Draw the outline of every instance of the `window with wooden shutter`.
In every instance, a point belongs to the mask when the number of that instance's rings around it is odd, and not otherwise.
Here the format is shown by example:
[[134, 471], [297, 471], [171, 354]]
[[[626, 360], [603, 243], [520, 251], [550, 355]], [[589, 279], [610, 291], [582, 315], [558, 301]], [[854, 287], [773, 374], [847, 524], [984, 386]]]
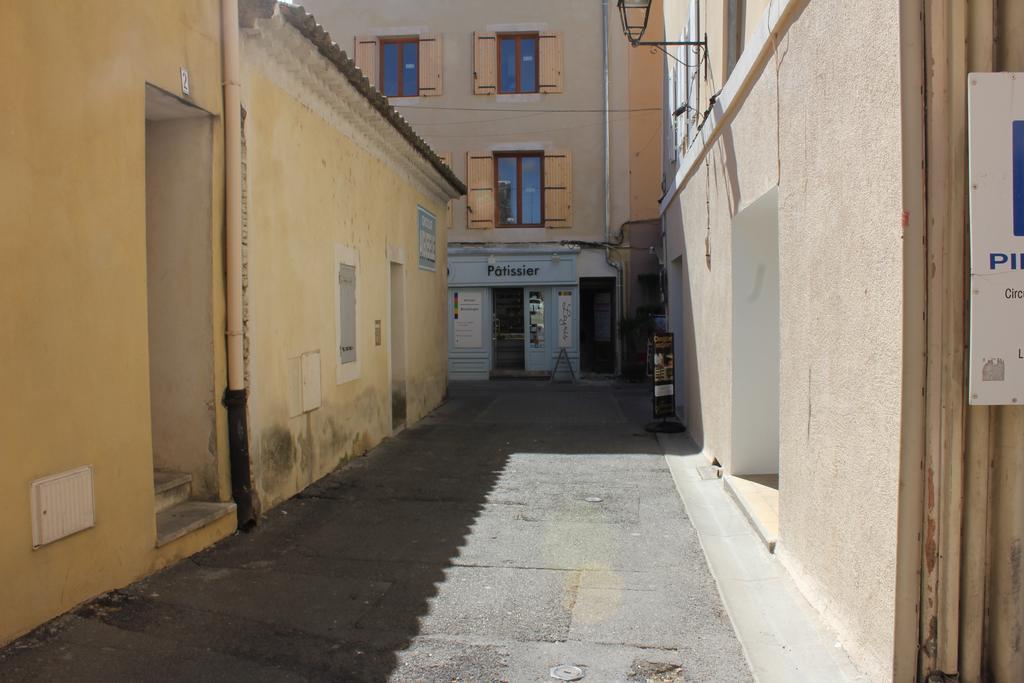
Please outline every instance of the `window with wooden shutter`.
[[488, 152], [468, 152], [467, 157], [467, 227], [471, 229], [485, 229], [494, 227], [495, 210], [494, 197], [494, 164], [492, 155]]
[[[449, 200], [447, 203], [446, 218], [446, 227], [450, 230], [453, 226], [453, 208], [454, 200]], [[451, 169], [452, 167], [452, 156], [450, 152], [444, 152], [439, 155], [442, 161]]]
[[496, 94], [497, 88], [497, 50], [495, 33], [477, 32], [474, 35], [474, 94], [491, 95]]
[[441, 34], [424, 34], [419, 37], [419, 96], [439, 96], [443, 94], [443, 42]]
[[546, 154], [544, 160], [544, 212], [545, 226], [549, 228], [566, 228], [572, 226], [572, 173], [571, 154], [567, 152], [555, 151]]
[[355, 39], [355, 63], [364, 76], [368, 78], [371, 85], [377, 87], [378, 67], [379, 43], [375, 36], [357, 36]]
[[539, 92], [544, 93], [562, 93], [564, 86], [564, 76], [563, 35], [560, 31], [539, 34]]

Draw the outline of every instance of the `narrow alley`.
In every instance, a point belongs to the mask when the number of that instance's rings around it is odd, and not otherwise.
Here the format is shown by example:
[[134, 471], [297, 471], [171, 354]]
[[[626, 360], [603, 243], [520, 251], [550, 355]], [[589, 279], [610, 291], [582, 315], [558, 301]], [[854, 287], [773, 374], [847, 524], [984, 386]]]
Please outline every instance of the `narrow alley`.
[[745, 659], [655, 437], [642, 429], [649, 416], [648, 387], [621, 383], [571, 385], [518, 381], [451, 384], [448, 400], [430, 416], [275, 509], [253, 533], [239, 533], [165, 571], [93, 601], [0, 652], [0, 677], [4, 680], [320, 680], [545, 681], [558, 665], [577, 666], [591, 681], [749, 681]]

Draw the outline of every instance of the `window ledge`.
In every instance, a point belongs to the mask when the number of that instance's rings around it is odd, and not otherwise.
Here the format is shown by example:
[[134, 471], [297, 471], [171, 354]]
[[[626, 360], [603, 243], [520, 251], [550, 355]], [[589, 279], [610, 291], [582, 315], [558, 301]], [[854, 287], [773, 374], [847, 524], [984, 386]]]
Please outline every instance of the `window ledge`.
[[538, 102], [542, 100], [542, 93], [498, 93], [496, 96], [496, 101], [500, 103], [502, 102], [509, 103], [519, 102], [523, 103], [528, 102]]

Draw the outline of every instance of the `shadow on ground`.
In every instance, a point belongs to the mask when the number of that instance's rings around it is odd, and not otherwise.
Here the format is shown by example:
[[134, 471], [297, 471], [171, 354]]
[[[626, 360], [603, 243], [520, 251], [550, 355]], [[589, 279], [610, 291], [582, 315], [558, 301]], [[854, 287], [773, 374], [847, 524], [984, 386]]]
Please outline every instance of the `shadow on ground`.
[[[128, 679], [369, 680], [546, 680], [548, 667], [565, 662], [568, 652], [594, 667], [606, 666], [645, 681], [651, 670], [677, 671], [682, 660], [707, 659], [703, 640], [725, 640], [742, 678], [746, 669], [689, 524], [681, 537], [677, 528], [684, 517], [654, 438], [642, 430], [650, 411], [642, 386], [562, 386], [522, 381], [453, 385], [449, 401], [424, 420], [273, 510], [255, 532], [238, 535], [165, 571], [90, 603], [0, 653], [0, 679], [33, 680], [72, 676], [77, 680]], [[680, 600], [664, 599], [667, 585], [680, 592]]]

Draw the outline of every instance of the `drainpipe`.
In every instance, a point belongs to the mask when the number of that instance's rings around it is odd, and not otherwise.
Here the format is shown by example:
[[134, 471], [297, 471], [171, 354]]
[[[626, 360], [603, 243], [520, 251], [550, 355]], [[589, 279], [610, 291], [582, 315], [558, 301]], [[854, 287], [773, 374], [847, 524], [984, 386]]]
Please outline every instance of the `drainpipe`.
[[[603, 149], [604, 181], [604, 222], [605, 244], [611, 242], [611, 205], [610, 188], [611, 184], [610, 153], [610, 111], [609, 50], [609, 19], [608, 0], [602, 0], [602, 9], [603, 87], [604, 112], [603, 117], [604, 128]], [[611, 247], [605, 247], [606, 262], [616, 270], [616, 308], [613, 322], [615, 357], [615, 375], [621, 374], [621, 346], [619, 321], [623, 314], [623, 267], [620, 261], [612, 259]]]
[[226, 301], [228, 383], [223, 402], [227, 409], [232, 493], [237, 506], [238, 524], [241, 529], [256, 522], [248, 446], [247, 401], [244, 376], [242, 294], [241, 166], [241, 119], [239, 61], [239, 25], [237, 0], [221, 0], [222, 26], [225, 167]]
[[909, 681], [918, 679], [921, 625], [920, 621], [925, 494], [923, 477], [926, 439], [927, 342], [928, 314], [928, 248], [926, 236], [926, 175], [928, 171], [925, 149], [925, 67], [924, 0], [901, 0], [900, 5], [900, 56], [903, 223], [903, 345], [902, 396], [896, 554], [895, 601], [893, 640], [892, 681]]

